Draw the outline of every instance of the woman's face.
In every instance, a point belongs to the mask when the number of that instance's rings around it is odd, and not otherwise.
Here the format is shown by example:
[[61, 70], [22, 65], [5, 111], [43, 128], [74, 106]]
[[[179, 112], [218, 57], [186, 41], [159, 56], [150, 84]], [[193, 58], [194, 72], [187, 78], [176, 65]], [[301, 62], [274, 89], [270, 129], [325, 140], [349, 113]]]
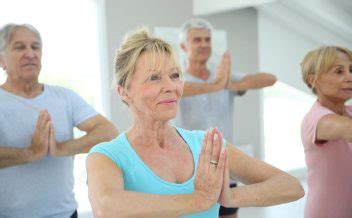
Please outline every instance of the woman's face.
[[157, 59], [157, 69], [150, 69], [150, 56], [144, 52], [137, 60], [134, 73], [130, 79], [129, 87], [122, 92], [119, 90], [120, 94], [125, 102], [126, 101], [133, 112], [135, 116], [150, 120], [163, 121], [167, 121], [174, 118], [176, 116], [179, 102], [183, 92], [183, 82], [180, 77], [181, 73], [170, 56], [162, 56]]
[[10, 78], [14, 80], [19, 80], [30, 81], [37, 80], [41, 69], [41, 60], [42, 50], [41, 45], [36, 35], [32, 32], [24, 28], [19, 27], [14, 29], [10, 37], [10, 40], [7, 45], [4, 53], [2, 61], [1, 59], [2, 66], [7, 73]]
[[327, 72], [320, 75], [317, 80], [315, 85], [317, 93], [319, 97], [323, 96], [335, 100], [339, 100], [346, 101], [352, 97], [352, 62], [346, 54], [342, 52], [338, 52], [336, 60], [332, 68]]

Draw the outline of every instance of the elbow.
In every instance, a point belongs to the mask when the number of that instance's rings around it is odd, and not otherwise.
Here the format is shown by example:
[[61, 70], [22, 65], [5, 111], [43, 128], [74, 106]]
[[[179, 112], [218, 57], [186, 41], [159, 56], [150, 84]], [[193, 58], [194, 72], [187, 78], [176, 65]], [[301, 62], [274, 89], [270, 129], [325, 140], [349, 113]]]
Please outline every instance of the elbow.
[[[90, 196], [91, 207], [92, 205], [92, 210], [94, 217], [99, 218], [111, 218], [116, 217], [116, 213], [116, 212], [120, 210], [118, 208], [118, 203], [117, 205], [115, 200], [114, 202], [109, 196], [101, 196], [100, 198], [92, 199]], [[123, 213], [117, 213], [121, 215]], [[125, 217], [123, 216], [118, 216], [121, 217]]]
[[271, 77], [272, 77], [270, 82], [271, 84], [271, 86], [275, 84], [277, 81], [277, 77], [275, 75], [271, 75]]
[[110, 126], [109, 130], [110, 129], [108, 136], [108, 139], [109, 141], [117, 137], [118, 136], [118, 132], [115, 126], [111, 123]]
[[292, 176], [289, 177], [291, 177], [290, 180], [289, 187], [287, 187], [288, 195], [288, 199], [289, 197], [290, 201], [294, 201], [299, 199], [305, 196], [305, 191], [302, 186], [298, 179]]
[[300, 183], [298, 181], [299, 185], [296, 197], [298, 198], [296, 199], [300, 199], [304, 197], [305, 195], [305, 191]]
[[108, 215], [109, 211], [110, 210], [101, 209], [103, 208], [99, 208], [97, 209], [93, 209], [93, 214], [95, 218], [106, 218], [111, 217], [109, 213]]
[[115, 126], [110, 122], [108, 123], [106, 123], [102, 129], [103, 130], [101, 135], [103, 136], [103, 140], [106, 141], [110, 141], [117, 137], [118, 136], [118, 132]]
[[109, 214], [111, 210], [108, 209], [107, 203], [109, 203], [105, 196], [98, 197], [94, 197], [89, 191], [89, 197], [90, 203], [92, 207], [92, 210], [94, 217], [99, 218], [106, 218], [111, 216], [111, 214]]
[[267, 86], [271, 86], [275, 84], [277, 81], [277, 77], [275, 75], [271, 74], [267, 74]]

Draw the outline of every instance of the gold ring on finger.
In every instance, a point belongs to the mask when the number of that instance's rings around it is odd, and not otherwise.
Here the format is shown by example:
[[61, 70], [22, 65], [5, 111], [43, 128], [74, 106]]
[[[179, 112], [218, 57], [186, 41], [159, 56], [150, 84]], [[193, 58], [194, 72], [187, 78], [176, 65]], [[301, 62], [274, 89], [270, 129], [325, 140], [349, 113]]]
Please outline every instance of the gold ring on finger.
[[218, 164], [218, 162], [216, 161], [211, 160], [210, 163], [211, 164], [217, 166]]

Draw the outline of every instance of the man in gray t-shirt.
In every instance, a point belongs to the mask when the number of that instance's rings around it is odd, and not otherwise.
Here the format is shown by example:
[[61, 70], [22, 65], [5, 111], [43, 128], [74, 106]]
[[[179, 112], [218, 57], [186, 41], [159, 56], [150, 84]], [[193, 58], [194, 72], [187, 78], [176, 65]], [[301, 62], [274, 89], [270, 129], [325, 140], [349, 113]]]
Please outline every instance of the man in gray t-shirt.
[[[79, 96], [72, 91], [64, 88], [39, 83], [38, 79], [41, 68], [42, 42], [39, 32], [32, 26], [27, 24], [20, 25], [9, 24], [0, 29], [0, 66], [6, 71], [7, 77], [5, 83], [0, 85], [0, 217], [23, 218], [40, 218], [44, 217], [57, 218], [77, 217], [77, 204], [74, 198], [73, 187], [74, 183], [73, 172], [73, 160], [75, 154], [88, 152], [91, 147], [100, 142], [110, 140], [118, 135], [112, 123], [100, 115]], [[73, 130], [74, 126], [87, 133], [81, 137], [73, 140]]]
[[[192, 130], [195, 129], [206, 129], [210, 127], [218, 127], [223, 134], [225, 138], [231, 141], [233, 140], [233, 110], [234, 96], [244, 94], [245, 90], [260, 88], [272, 85], [276, 82], [275, 76], [265, 73], [250, 74], [245, 76], [236, 74], [232, 75], [231, 66], [231, 57], [229, 52], [224, 53], [216, 69], [209, 69], [207, 63], [212, 51], [211, 38], [212, 27], [210, 23], [203, 19], [191, 19], [181, 26], [180, 42], [181, 49], [187, 54], [187, 65], [185, 69], [186, 72], [184, 76], [185, 83], [183, 97], [180, 103], [180, 108], [179, 113], [175, 120], [175, 124], [181, 127]], [[220, 207], [220, 217], [237, 217], [237, 209]]]

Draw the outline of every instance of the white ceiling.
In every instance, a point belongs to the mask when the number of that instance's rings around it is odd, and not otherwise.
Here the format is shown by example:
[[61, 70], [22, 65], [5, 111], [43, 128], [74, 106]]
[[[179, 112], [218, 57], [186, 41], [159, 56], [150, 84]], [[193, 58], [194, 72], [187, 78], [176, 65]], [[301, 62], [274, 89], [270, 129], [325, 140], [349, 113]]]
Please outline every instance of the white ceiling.
[[265, 14], [278, 22], [283, 23], [308, 36], [324, 44], [332, 42], [340, 43], [346, 46], [352, 46], [352, 0], [193, 0], [193, 10], [195, 15], [206, 15], [220, 13], [220, 12], [237, 10], [242, 8], [253, 7], [263, 14]]

